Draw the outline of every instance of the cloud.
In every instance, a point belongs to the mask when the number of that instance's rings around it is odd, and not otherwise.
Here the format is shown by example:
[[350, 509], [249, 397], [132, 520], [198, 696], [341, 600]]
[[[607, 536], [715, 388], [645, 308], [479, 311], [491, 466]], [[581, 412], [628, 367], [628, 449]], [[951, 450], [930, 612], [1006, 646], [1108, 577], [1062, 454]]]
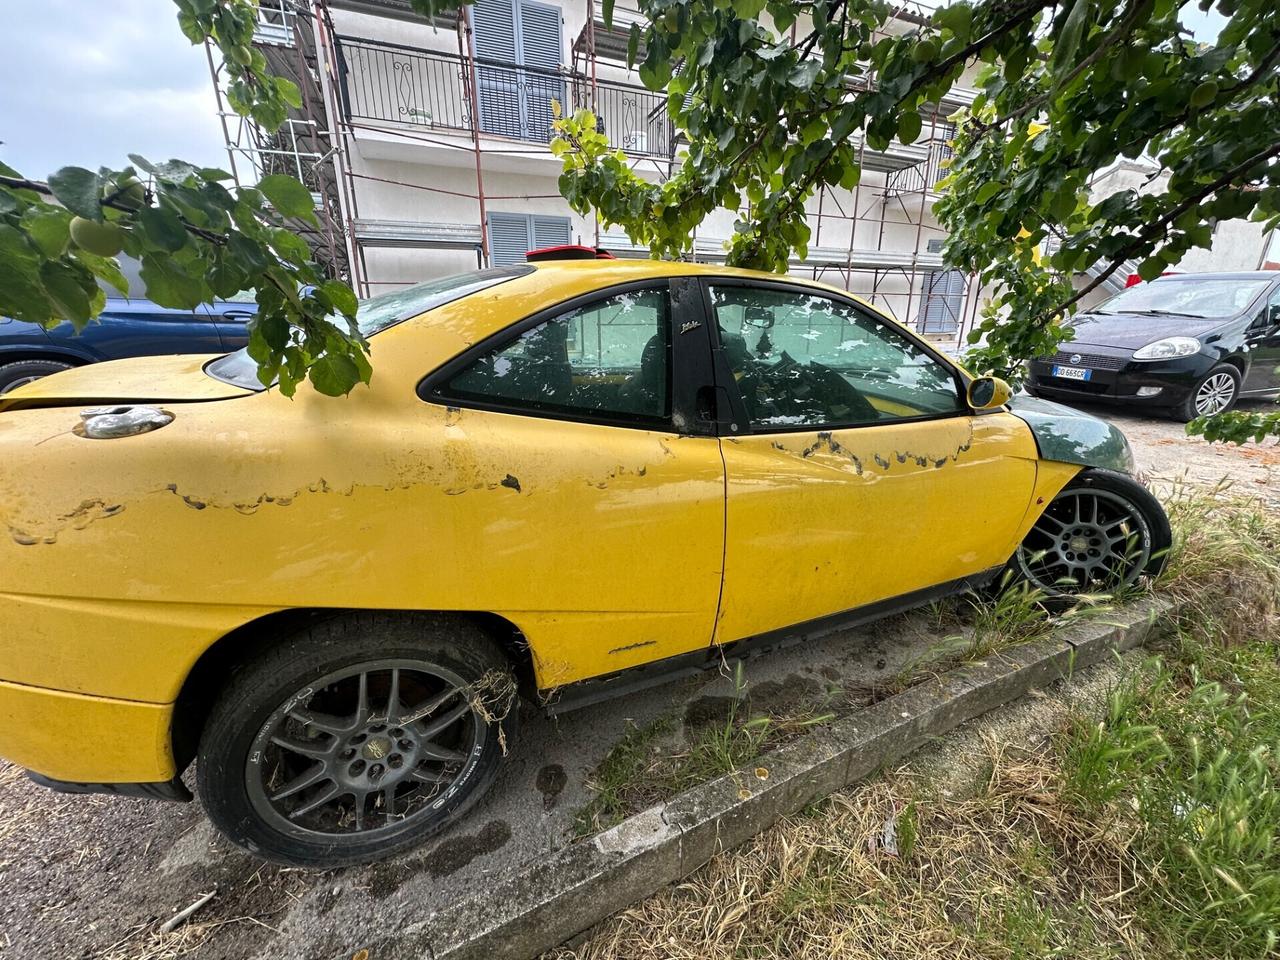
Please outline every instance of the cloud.
[[203, 165], [227, 167], [227, 160], [203, 47], [192, 47], [177, 26], [173, 0], [45, 0], [17, 24], [12, 23], [0, 67], [0, 159], [29, 176], [43, 177], [65, 164], [120, 167], [126, 164], [128, 152], [162, 160], [178, 157]]

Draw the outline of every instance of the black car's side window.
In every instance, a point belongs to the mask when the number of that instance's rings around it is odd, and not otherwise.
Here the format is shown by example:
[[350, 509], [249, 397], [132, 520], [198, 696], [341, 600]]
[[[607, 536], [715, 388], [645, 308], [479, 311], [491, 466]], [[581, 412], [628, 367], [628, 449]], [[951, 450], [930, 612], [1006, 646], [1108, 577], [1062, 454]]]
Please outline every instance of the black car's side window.
[[846, 426], [957, 414], [965, 409], [954, 371], [869, 313], [841, 301], [805, 291], [723, 285], [711, 287], [712, 300], [723, 346], [746, 406], [754, 433], [808, 427]]
[[647, 423], [666, 422], [670, 414], [669, 297], [666, 287], [623, 292], [568, 311], [522, 332], [515, 338], [479, 357], [436, 390], [438, 395], [523, 412], [595, 416]]

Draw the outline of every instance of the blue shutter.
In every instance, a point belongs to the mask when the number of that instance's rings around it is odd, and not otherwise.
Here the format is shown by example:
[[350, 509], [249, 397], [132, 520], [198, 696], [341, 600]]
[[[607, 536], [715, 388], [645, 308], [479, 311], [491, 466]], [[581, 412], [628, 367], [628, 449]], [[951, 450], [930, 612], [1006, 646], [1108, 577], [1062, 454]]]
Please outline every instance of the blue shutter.
[[525, 263], [525, 253], [534, 247], [530, 233], [530, 219], [526, 214], [488, 213], [488, 234], [491, 266], [500, 266]]
[[484, 132], [519, 138], [524, 128], [519, 77], [515, 0], [477, 0], [472, 9], [474, 53], [478, 61], [476, 68], [480, 129]]
[[560, 71], [562, 60], [561, 12], [558, 7], [526, 0], [518, 0], [518, 36], [525, 86], [525, 138], [548, 143], [552, 137], [552, 118], [551, 101], [556, 100], [565, 109], [565, 84]]
[[920, 309], [917, 315], [917, 329], [924, 333], [949, 333], [958, 329], [965, 288], [965, 274], [957, 270], [931, 272], [925, 275]]
[[531, 217], [531, 225], [532, 249], [569, 244], [571, 240], [571, 226], [569, 218], [535, 215]]

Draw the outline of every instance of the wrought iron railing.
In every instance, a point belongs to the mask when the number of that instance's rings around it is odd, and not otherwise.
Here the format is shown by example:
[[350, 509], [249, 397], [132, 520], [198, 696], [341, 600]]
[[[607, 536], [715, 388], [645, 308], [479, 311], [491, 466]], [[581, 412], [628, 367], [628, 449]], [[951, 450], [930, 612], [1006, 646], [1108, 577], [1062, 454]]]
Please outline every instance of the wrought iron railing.
[[[675, 131], [666, 110], [666, 96], [641, 87], [607, 80], [592, 81], [585, 75], [478, 60], [474, 61], [480, 132], [543, 144], [552, 140], [553, 99], [566, 111], [592, 107], [611, 145], [638, 156], [672, 157]], [[469, 68], [458, 55], [357, 38], [341, 37], [337, 41], [343, 111], [348, 119], [399, 124], [446, 131], [472, 132], [472, 110], [467, 88]]]

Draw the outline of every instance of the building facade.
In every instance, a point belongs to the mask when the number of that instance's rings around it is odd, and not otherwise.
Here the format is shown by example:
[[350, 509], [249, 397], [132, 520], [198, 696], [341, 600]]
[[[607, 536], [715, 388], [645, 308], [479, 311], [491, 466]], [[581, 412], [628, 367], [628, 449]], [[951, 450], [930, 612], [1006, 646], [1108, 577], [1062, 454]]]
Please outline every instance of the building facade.
[[[622, 149], [639, 175], [659, 181], [670, 175], [683, 147], [667, 115], [665, 94], [646, 90], [625, 64], [629, 27], [640, 15], [619, 1], [607, 28], [595, 0], [480, 0], [457, 15], [427, 23], [402, 0], [263, 0], [257, 40], [275, 72], [293, 77], [303, 91], [304, 103], [279, 133], [267, 137], [220, 104], [236, 178], [249, 184], [265, 171], [292, 172], [313, 187], [323, 225], [308, 232], [318, 255], [365, 296], [458, 271], [520, 261], [529, 248], [569, 242], [601, 246], [620, 256], [648, 256], [621, 232], [572, 212], [557, 190], [561, 164], [549, 151], [554, 100], [565, 110], [591, 108], [612, 146]], [[955, 341], [977, 310], [977, 292], [966, 276], [941, 266], [942, 231], [932, 213], [936, 183], [944, 175], [951, 127], [945, 117], [973, 97], [962, 91], [927, 120], [919, 141], [876, 151], [862, 144], [863, 181], [853, 190], [822, 189], [806, 204], [811, 237], [807, 259], [792, 261], [790, 272], [827, 282], [866, 297], [904, 322], [942, 341]], [[705, 261], [723, 259], [737, 211], [721, 209], [701, 226], [687, 257]], [[908, 4], [899, 13], [904, 31], [929, 13]]]

